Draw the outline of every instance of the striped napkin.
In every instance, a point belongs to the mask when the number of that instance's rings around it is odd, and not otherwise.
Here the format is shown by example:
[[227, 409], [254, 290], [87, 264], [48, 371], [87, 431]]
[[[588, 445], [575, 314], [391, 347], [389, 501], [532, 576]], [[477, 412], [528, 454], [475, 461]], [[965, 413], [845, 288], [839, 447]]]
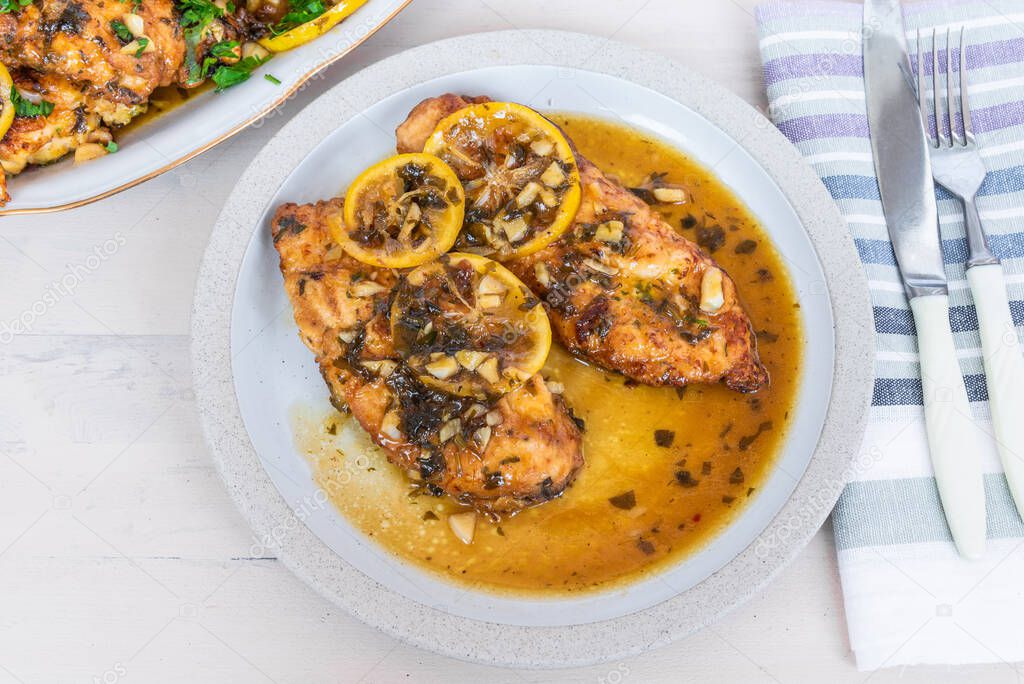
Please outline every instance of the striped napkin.
[[[861, 53], [862, 5], [848, 2], [801, 1], [765, 3], [757, 12], [770, 118], [813, 165], [844, 215], [868, 277], [877, 335], [874, 394], [868, 430], [851, 479], [832, 515], [851, 646], [860, 670], [914, 664], [955, 664], [1024, 661], [1024, 526], [1013, 505], [993, 442], [978, 444], [986, 475], [989, 544], [986, 558], [972, 563], [958, 558], [941, 509], [928, 455], [914, 326], [883, 220], [868, 138]], [[1024, 327], [1024, 2], [1020, 0], [906, 3], [905, 21], [911, 46], [919, 29], [968, 27], [967, 61], [975, 127], [988, 173], [977, 203], [993, 250], [1003, 261], [1017, 333]], [[977, 318], [963, 270], [967, 252], [960, 207], [940, 188], [937, 195], [946, 270], [950, 285], [951, 323], [975, 420], [991, 435]]]

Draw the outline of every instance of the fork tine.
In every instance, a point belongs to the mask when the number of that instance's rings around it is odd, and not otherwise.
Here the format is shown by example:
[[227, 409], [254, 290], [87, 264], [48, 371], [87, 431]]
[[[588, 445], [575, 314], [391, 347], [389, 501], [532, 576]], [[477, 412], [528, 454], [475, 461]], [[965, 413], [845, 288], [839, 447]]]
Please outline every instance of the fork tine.
[[965, 57], [966, 43], [965, 38], [966, 28], [962, 26], [960, 33], [959, 60], [959, 71], [960, 95], [965, 144], [972, 145], [975, 143], [975, 139], [971, 117], [971, 109], [969, 99], [969, 91], [968, 76]]
[[932, 81], [933, 101], [935, 114], [936, 134], [938, 142], [938, 146], [945, 147], [950, 145], [945, 133], [945, 115], [943, 108], [942, 99], [940, 95], [937, 29], [933, 29], [932, 36]]
[[924, 53], [922, 50], [921, 29], [918, 29], [916, 38], [917, 60], [917, 93], [920, 117], [921, 116], [925, 133], [933, 146], [937, 145], [936, 139], [931, 135], [931, 131], [929, 123], [929, 111], [925, 89], [924, 70]]
[[946, 88], [947, 110], [949, 115], [950, 141], [951, 145], [961, 145], [958, 127], [956, 126], [954, 113], [958, 110], [955, 105], [955, 100], [959, 95], [959, 87], [954, 93], [954, 81], [952, 63], [951, 28], [947, 27], [946, 36], [946, 76], [945, 80]]

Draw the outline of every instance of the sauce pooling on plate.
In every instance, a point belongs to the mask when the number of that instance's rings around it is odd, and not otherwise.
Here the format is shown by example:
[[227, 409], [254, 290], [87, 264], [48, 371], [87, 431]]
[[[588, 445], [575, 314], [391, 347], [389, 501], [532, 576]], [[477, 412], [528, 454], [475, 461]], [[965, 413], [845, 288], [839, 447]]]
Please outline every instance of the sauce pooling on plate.
[[671, 225], [705, 249], [733, 277], [756, 330], [760, 356], [771, 375], [771, 385], [754, 394], [741, 394], [720, 386], [691, 386], [681, 390], [643, 386], [579, 361], [555, 344], [542, 373], [564, 387], [565, 399], [585, 424], [584, 449], [586, 463], [575, 482], [560, 498], [492, 524], [480, 518], [472, 545], [463, 544], [452, 532], [445, 518], [464, 509], [450, 499], [433, 497], [390, 464], [353, 420], [334, 412], [320, 414], [298, 407], [291, 416], [297, 445], [310, 460], [317, 483], [347, 520], [398, 558], [456, 582], [491, 591], [533, 594], [560, 594], [610, 588], [655, 572], [692, 554], [729, 524], [758, 491], [770, 470], [787, 430], [799, 380], [802, 342], [799, 305], [780, 256], [748, 210], [712, 173], [667, 145], [621, 125], [576, 115], [550, 115], [593, 163], [641, 194], [656, 173], [657, 183], [685, 189], [685, 203], [656, 205]]

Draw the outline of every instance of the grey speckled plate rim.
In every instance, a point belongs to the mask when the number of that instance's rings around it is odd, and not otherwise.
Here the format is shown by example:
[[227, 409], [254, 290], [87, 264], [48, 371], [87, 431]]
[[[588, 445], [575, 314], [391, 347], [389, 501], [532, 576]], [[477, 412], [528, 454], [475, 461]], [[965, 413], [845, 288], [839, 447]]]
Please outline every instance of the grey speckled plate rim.
[[[651, 649], [700, 630], [757, 593], [808, 543], [834, 506], [861, 441], [871, 397], [874, 349], [874, 327], [866, 280], [846, 224], [820, 180], [795, 149], [763, 116], [730, 92], [664, 57], [593, 36], [555, 31], [504, 31], [458, 37], [414, 48], [370, 66], [331, 89], [297, 115], [263, 148], [242, 176], [217, 221], [199, 271], [192, 314], [192, 364], [197, 405], [208, 446], [231, 495], [254, 530], [258, 546], [270, 546], [281, 561], [316, 590], [363, 621], [407, 643], [455, 658], [514, 667], [563, 667], [609, 661]], [[229, 342], [231, 311], [239, 264], [267, 202], [294, 167], [334, 128], [385, 97], [433, 77], [487, 67], [513, 64], [538, 64], [571, 67], [620, 77], [664, 94], [701, 114], [737, 141], [776, 180], [810, 236], [827, 279], [835, 323], [836, 348], [833, 391], [816, 453], [788, 502], [753, 544], [700, 584], [654, 607], [607, 621], [564, 627], [525, 627], [502, 625], [453, 616], [400, 596], [348, 565], [302, 523], [271, 482], [248, 438], [235, 397]]]

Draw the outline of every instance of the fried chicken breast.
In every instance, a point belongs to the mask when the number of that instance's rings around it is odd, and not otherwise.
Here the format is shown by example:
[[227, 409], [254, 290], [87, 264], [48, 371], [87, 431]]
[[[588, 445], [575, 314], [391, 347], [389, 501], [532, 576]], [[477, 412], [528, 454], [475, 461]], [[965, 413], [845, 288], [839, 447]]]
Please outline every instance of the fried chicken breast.
[[53, 105], [52, 113], [44, 116], [28, 117], [16, 117], [7, 133], [0, 141], [0, 165], [7, 174], [18, 174], [29, 164], [44, 164], [52, 162], [87, 142], [107, 143], [111, 138], [109, 131], [102, 126], [101, 117], [85, 107], [79, 89], [62, 77], [25, 70], [18, 70], [12, 76], [19, 91], [34, 94]]
[[[82, 86], [91, 98], [99, 102], [112, 118], [124, 117], [126, 108], [143, 106], [155, 87], [172, 84], [182, 62], [184, 51], [182, 31], [172, 0], [151, 0], [130, 4], [116, 0], [38, 0], [16, 11], [0, 15], [0, 60], [9, 67], [26, 67], [41, 73], [52, 73]], [[140, 50], [123, 51], [125, 44], [114, 31], [113, 22], [120, 21], [128, 11], [141, 18], [148, 43]]]
[[[722, 382], [736, 391], [753, 392], [769, 382], [768, 373], [759, 360], [755, 335], [732, 280], [701, 248], [675, 231], [644, 201], [613, 180], [575, 151], [584, 196], [572, 227], [559, 239], [536, 253], [504, 263], [544, 301], [557, 336], [572, 353], [644, 384], [682, 386], [692, 383]], [[447, 94], [420, 102], [396, 131], [398, 152], [422, 151], [427, 138], [442, 118], [484, 98]], [[598, 233], [597, 226], [622, 224], [621, 234], [613, 241]]]
[[[353, 259], [332, 242], [326, 216], [341, 210], [341, 199], [306, 205], [285, 204], [278, 209], [272, 223], [273, 240], [301, 339], [314, 353], [336, 409], [347, 410], [386, 452], [392, 463], [422, 480], [434, 494], [446, 493], [485, 512], [506, 513], [556, 497], [570, 484], [583, 461], [580, 429], [560, 396], [551, 393], [539, 374], [508, 394], [488, 400], [453, 396], [424, 386], [395, 354], [387, 314], [392, 293], [400, 276], [393, 270], [368, 266]], [[442, 426], [458, 420], [455, 436], [441, 440]]]

